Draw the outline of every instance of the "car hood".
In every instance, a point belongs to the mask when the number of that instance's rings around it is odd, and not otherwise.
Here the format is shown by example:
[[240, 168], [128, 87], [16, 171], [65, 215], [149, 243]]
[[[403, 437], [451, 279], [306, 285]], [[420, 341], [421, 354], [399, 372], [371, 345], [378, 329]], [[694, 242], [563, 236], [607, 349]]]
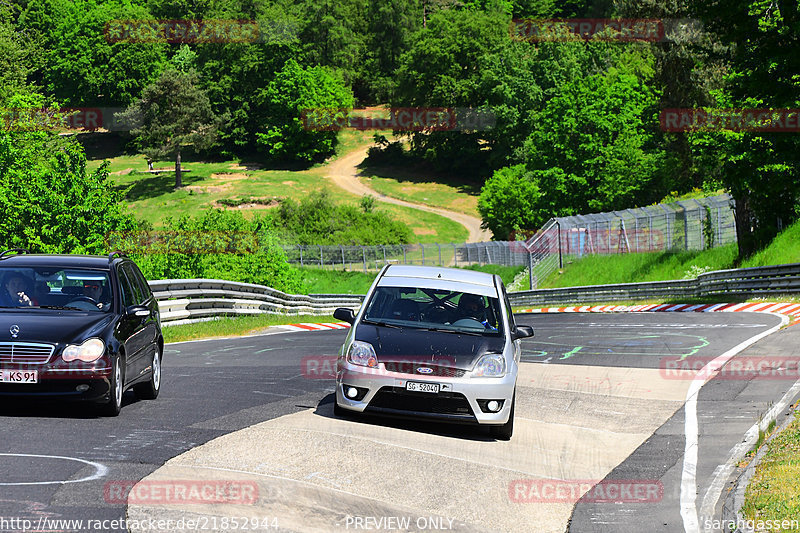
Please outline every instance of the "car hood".
[[[113, 319], [111, 314], [86, 313], [31, 309], [22, 311], [8, 311], [0, 312], [0, 342], [16, 341], [29, 342], [68, 343], [82, 341], [89, 337], [99, 335], [110, 323]], [[10, 330], [13, 325], [18, 326], [19, 332], [16, 338], [12, 338]]]
[[505, 339], [501, 336], [478, 336], [474, 335], [431, 331], [409, 328], [398, 329], [366, 324], [359, 324], [354, 335], [355, 340], [371, 343], [380, 362], [408, 362], [444, 366], [466, 370], [471, 370], [478, 358], [489, 352], [503, 353]]

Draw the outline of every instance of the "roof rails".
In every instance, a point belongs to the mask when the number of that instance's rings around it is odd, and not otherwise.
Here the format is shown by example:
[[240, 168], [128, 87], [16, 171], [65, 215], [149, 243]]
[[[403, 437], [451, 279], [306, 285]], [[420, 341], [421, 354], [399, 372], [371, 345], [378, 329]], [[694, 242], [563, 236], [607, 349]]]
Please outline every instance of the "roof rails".
[[123, 252], [118, 250], [112, 252], [108, 255], [109, 265], [115, 258], [116, 257], [127, 258], [128, 256]]
[[4, 259], [13, 255], [28, 254], [32, 253], [28, 249], [20, 248], [13, 248], [3, 251], [0, 255], [0, 260]]

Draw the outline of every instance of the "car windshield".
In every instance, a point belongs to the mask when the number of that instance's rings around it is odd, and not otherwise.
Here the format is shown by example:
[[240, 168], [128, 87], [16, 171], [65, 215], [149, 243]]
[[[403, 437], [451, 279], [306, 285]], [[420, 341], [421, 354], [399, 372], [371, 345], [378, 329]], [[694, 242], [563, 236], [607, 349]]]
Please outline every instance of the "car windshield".
[[472, 293], [438, 289], [383, 286], [377, 288], [367, 305], [363, 321], [380, 325], [453, 332], [495, 336], [502, 333], [499, 299]]
[[100, 313], [109, 311], [111, 307], [112, 295], [107, 272], [89, 269], [48, 267], [16, 268], [0, 267], [0, 310], [12, 308], [69, 309]]

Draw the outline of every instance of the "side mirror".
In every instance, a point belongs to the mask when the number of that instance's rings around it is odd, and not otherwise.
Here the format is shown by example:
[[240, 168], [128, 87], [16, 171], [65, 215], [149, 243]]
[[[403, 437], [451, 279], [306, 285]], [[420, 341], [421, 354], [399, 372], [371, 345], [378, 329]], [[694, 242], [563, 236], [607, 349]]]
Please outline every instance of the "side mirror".
[[517, 325], [511, 335], [512, 340], [516, 340], [524, 338], [533, 337], [535, 332], [531, 326], [521, 325]]
[[355, 319], [355, 314], [353, 310], [348, 308], [338, 308], [334, 311], [333, 315], [336, 319], [350, 323], [352, 325]]
[[150, 316], [150, 310], [145, 306], [137, 305], [129, 306], [126, 310], [126, 316], [132, 316], [140, 318], [144, 318]]

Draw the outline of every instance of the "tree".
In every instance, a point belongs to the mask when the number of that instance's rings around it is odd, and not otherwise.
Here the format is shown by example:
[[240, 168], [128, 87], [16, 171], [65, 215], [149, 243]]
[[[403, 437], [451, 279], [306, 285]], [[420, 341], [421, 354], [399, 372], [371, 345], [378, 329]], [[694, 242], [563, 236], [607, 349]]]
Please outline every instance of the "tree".
[[[3, 248], [20, 247], [43, 253], [71, 253], [100, 254], [106, 252], [106, 238], [112, 232], [128, 232], [135, 229], [136, 223], [122, 202], [123, 194], [113, 188], [105, 165], [92, 173], [86, 172], [86, 159], [82, 148], [74, 139], [39, 130], [25, 131], [5, 131], [0, 129], [0, 244]], [[17, 109], [42, 107], [46, 101], [42, 96], [33, 94], [10, 98], [9, 104]]]
[[46, 52], [46, 68], [41, 68], [34, 78], [53, 96], [67, 105], [76, 107], [125, 106], [132, 102], [145, 86], [159, 75], [166, 58], [166, 43], [156, 42], [134, 43], [114, 40], [113, 26], [106, 26], [111, 21], [118, 20], [151, 18], [146, 9], [133, 0], [42, 0], [29, 3], [19, 20], [20, 28], [40, 37]]
[[[755, 0], [737, 0], [733, 1], [703, 0], [693, 4], [694, 14], [701, 17], [706, 27], [724, 46], [709, 47], [707, 51], [711, 56], [723, 59], [728, 66], [724, 89], [716, 94], [717, 105], [724, 108], [762, 108], [775, 109], [800, 107], [800, 56], [796, 53], [800, 42], [800, 13], [797, 0], [766, 2]], [[716, 174], [730, 191], [735, 201], [735, 215], [740, 258], [748, 257], [768, 243], [782, 228], [797, 219], [800, 211], [800, 140], [795, 133], [743, 131], [692, 135], [695, 150], [711, 152], [703, 161], [709, 165], [707, 172]]]
[[524, 229], [539, 227], [543, 221], [549, 219], [549, 212], [542, 213], [539, 207], [541, 193], [538, 185], [531, 174], [522, 164], [497, 170], [487, 181], [481, 191], [478, 203], [478, 209], [483, 221], [482, 227], [492, 231], [494, 240], [508, 240], [512, 232]]
[[304, 123], [303, 115], [307, 110], [352, 108], [353, 102], [352, 95], [342, 82], [323, 67], [302, 68], [295, 60], [289, 60], [281, 71], [277, 73], [267, 87], [258, 91], [254, 99], [256, 105], [265, 110], [265, 123], [260, 126], [256, 135], [259, 148], [275, 160], [308, 163], [320, 160], [334, 152], [337, 134], [335, 130], [318, 131]]
[[150, 159], [157, 159], [167, 157], [175, 157], [175, 189], [182, 187], [181, 153], [187, 149], [202, 150], [212, 145], [216, 137], [219, 120], [213, 113], [207, 96], [198, 86], [197, 76], [192, 72], [181, 72], [172, 68], [167, 68], [157, 81], [145, 88], [141, 97], [121, 115], [122, 119], [131, 123], [141, 123], [132, 132], [139, 146]]

